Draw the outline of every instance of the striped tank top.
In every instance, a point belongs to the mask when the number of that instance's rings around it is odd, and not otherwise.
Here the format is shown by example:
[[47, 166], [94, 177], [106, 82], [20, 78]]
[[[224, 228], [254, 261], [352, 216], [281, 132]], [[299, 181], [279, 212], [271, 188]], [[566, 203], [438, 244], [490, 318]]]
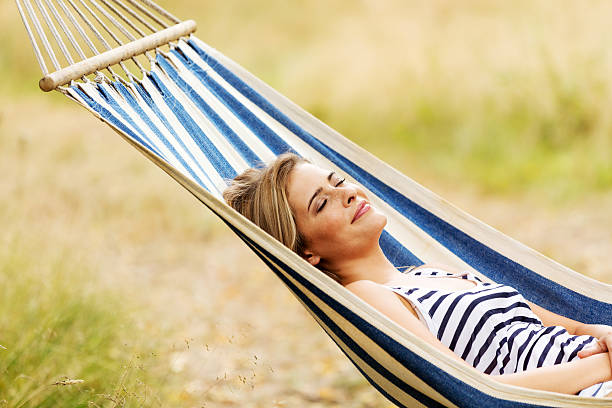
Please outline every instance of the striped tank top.
[[[408, 286], [386, 286], [391, 290], [408, 300], [415, 309], [420, 320], [439, 340], [464, 360], [483, 373], [494, 375], [519, 372], [534, 368], [567, 362], [577, 358], [578, 351], [595, 342], [596, 338], [586, 335], [570, 335], [563, 326], [544, 326], [538, 316], [531, 310], [524, 297], [512, 287], [501, 284], [484, 282], [472, 273], [454, 274], [437, 270], [433, 268], [419, 268], [406, 275], [432, 277], [455, 277], [471, 280], [477, 284], [471, 288], [463, 290], [453, 290], [407, 287]], [[580, 391], [579, 395], [604, 396], [603, 392], [609, 387], [612, 392], [612, 380]]]

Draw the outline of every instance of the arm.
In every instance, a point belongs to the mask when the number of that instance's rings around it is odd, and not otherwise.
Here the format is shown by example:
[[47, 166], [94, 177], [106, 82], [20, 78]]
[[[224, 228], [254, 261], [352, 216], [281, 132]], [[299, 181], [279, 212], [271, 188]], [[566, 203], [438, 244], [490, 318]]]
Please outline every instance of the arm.
[[586, 324], [552, 312], [529, 301], [527, 302], [534, 313], [538, 316], [545, 326], [564, 326], [570, 334], [577, 335], [589, 335], [598, 338], [600, 338], [608, 334], [612, 334], [612, 326], [592, 324]]
[[[607, 355], [601, 354], [568, 363], [534, 369], [523, 372], [490, 377], [500, 382], [507, 384], [542, 390], [573, 394], [587, 387], [602, 381], [612, 380], [612, 368]], [[345, 287], [399, 325], [430, 344], [447, 356], [478, 372], [475, 368], [468, 364], [434, 336], [418, 319], [403, 302], [401, 297], [393, 292], [373, 282], [364, 280], [353, 282]]]
[[576, 394], [581, 390], [595, 384], [606, 381], [612, 380], [612, 370], [609, 359], [607, 354], [598, 354], [586, 358], [556, 365], [537, 368], [518, 373], [506, 374], [492, 377], [498, 381], [507, 384], [548, 391], [570, 394]]
[[555, 313], [548, 310], [534, 303], [527, 301], [527, 302], [532, 310], [538, 317], [542, 322], [544, 326], [561, 326], [565, 327], [568, 333], [575, 335], [585, 334], [587, 333], [577, 333], [581, 326], [586, 326], [580, 322]]

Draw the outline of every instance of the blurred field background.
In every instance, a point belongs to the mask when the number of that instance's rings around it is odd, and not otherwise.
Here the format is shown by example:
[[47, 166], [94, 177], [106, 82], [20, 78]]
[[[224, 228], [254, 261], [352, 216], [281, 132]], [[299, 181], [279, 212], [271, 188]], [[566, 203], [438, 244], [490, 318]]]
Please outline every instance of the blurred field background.
[[[179, 186], [88, 113], [59, 94], [44, 95], [37, 87], [40, 72], [13, 0], [0, 1], [0, 287], [0, 407], [118, 407], [123, 406], [252, 407], [387, 407], [391, 404], [371, 388], [284, 287], [229, 230]], [[610, 48], [612, 5], [605, 1], [385, 1], [174, 1], [159, 2], [180, 18], [198, 21], [198, 37], [220, 50], [334, 128], [469, 213], [564, 264], [595, 279], [612, 284], [612, 244], [612, 52]]]

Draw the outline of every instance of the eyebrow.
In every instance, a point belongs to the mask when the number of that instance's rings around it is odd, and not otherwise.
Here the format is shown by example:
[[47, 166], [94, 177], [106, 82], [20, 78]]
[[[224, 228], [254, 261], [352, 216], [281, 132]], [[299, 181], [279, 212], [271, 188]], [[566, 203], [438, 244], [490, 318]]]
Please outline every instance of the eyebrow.
[[[308, 212], [310, 211], [310, 207], [312, 202], [317, 195], [321, 193], [322, 189], [322, 187], [319, 187], [312, 196], [309, 201], [308, 206]], [[336, 173], [333, 171], [331, 171], [329, 175], [328, 174], [327, 179], [330, 183], [332, 176]]]

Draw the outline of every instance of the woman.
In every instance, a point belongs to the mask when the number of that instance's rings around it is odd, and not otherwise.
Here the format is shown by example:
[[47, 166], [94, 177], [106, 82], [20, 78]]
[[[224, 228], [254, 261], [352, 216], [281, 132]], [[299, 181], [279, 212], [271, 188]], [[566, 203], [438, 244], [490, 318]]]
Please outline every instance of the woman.
[[586, 324], [558, 315], [527, 301], [514, 288], [492, 282], [483, 282], [471, 273], [457, 273], [444, 266], [424, 265], [402, 274], [385, 256], [379, 245], [379, 238], [387, 221], [386, 217], [368, 202], [365, 192], [358, 186], [348, 182], [338, 174], [320, 168], [294, 154], [284, 154], [265, 168], [251, 169], [236, 177], [224, 193], [224, 198], [235, 209], [392, 320], [434, 346], [453, 359], [491, 375], [502, 383], [555, 392], [601, 397], [612, 396], [612, 326]]

